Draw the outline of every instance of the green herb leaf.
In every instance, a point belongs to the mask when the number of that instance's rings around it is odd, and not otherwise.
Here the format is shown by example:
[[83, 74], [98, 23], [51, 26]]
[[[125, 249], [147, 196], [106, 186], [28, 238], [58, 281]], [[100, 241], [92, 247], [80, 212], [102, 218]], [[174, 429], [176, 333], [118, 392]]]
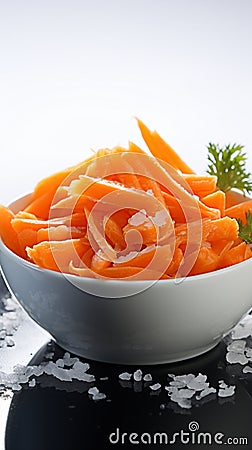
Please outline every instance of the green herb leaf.
[[247, 158], [246, 154], [243, 150], [244, 147], [240, 145], [228, 145], [222, 148], [215, 144], [210, 143], [207, 147], [208, 151], [208, 167], [207, 172], [211, 175], [217, 176], [217, 185], [221, 191], [226, 192], [233, 188], [239, 189], [243, 194], [252, 192], [252, 185], [251, 174], [247, 172], [245, 166]]
[[250, 212], [249, 210], [246, 214], [246, 224], [243, 224], [240, 218], [237, 219], [237, 220], [239, 227], [239, 237], [248, 244], [252, 243], [252, 217]]

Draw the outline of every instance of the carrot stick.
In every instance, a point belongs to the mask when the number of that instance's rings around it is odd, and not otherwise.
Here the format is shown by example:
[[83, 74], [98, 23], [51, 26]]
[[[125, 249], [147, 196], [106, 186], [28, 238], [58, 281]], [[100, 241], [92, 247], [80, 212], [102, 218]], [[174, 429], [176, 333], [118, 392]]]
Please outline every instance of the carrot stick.
[[190, 275], [196, 275], [213, 271], [217, 269], [219, 262], [219, 256], [210, 248], [209, 248], [202, 246], [199, 252], [195, 263], [189, 274]]
[[11, 250], [19, 256], [26, 258], [26, 254], [25, 252], [20, 245], [16, 231], [13, 228], [11, 222], [14, 217], [15, 217], [12, 211], [8, 208], [2, 205], [0, 205], [0, 235], [5, 245]]
[[231, 189], [225, 193], [226, 199], [226, 207], [227, 209], [237, 204], [245, 202], [249, 200], [249, 197], [247, 197], [242, 193]]
[[234, 218], [240, 218], [244, 224], [245, 222], [246, 224], [246, 214], [248, 211], [252, 212], [252, 199], [251, 199], [244, 202], [240, 203], [231, 207], [226, 209], [225, 211], [225, 215]]
[[77, 264], [80, 262], [80, 259], [90, 246], [86, 239], [69, 239], [71, 240], [59, 241], [44, 241], [35, 245], [31, 248], [27, 246], [27, 253], [30, 259], [36, 264], [41, 267], [60, 272], [68, 272], [70, 260]]
[[168, 143], [166, 143], [156, 131], [152, 132], [146, 127], [143, 122], [138, 119], [137, 118], [137, 122], [143, 138], [150, 151], [154, 157], [162, 160], [179, 170], [183, 173], [194, 173], [192, 169], [186, 164], [172, 148]]
[[211, 194], [216, 191], [216, 187], [217, 177], [212, 175], [206, 175], [186, 174], [182, 174], [182, 178], [186, 181], [192, 190], [194, 194], [200, 197], [204, 197], [207, 195]]
[[245, 242], [243, 242], [238, 245], [230, 249], [222, 254], [219, 264], [219, 268], [224, 268], [241, 262], [245, 260], [247, 255], [249, 257], [252, 257], [246, 253], [247, 246]]
[[202, 202], [207, 206], [211, 208], [219, 209], [222, 217], [223, 216], [224, 216], [225, 207], [226, 199], [225, 193], [219, 190], [202, 198], [201, 199]]

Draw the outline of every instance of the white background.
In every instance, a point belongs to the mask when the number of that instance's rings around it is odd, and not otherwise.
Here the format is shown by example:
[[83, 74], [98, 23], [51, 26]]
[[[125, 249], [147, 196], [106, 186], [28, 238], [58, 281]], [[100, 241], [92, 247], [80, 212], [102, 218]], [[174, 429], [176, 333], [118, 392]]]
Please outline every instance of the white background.
[[1, 159], [0, 202], [5, 203], [20, 194], [31, 190], [39, 179], [53, 172], [82, 160], [95, 148], [126, 144], [130, 139], [144, 147], [133, 116], [139, 116], [150, 128], [155, 129], [174, 147], [195, 170], [203, 173], [206, 169], [206, 146], [209, 141], [222, 143], [243, 143], [249, 156], [248, 169], [252, 172], [252, 25], [252, 0], [106, 0], [38, 1], [0, 0], [0, 152]]

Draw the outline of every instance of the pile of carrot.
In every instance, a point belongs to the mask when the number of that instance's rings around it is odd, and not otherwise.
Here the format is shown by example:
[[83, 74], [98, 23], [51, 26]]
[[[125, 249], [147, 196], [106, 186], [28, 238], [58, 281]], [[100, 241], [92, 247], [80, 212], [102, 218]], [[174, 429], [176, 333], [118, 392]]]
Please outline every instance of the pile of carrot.
[[107, 279], [163, 279], [201, 274], [227, 267], [250, 258], [252, 254], [251, 247], [239, 238], [237, 217], [246, 222], [246, 212], [252, 209], [252, 201], [232, 191], [225, 193], [216, 188], [216, 176], [196, 174], [162, 138], [156, 131], [150, 131], [141, 121], [136, 120], [148, 150], [143, 150], [130, 141], [128, 148], [118, 147], [100, 150], [81, 163], [52, 175], [40, 181], [35, 188], [25, 208], [15, 214], [6, 206], [0, 206], [0, 235], [6, 246], [19, 256], [43, 268], [80, 276]]

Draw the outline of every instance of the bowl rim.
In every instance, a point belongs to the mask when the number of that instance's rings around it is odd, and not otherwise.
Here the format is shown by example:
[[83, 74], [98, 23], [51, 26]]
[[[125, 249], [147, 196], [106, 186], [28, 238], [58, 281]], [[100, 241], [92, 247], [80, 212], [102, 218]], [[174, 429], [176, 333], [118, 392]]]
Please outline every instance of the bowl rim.
[[[196, 275], [192, 275], [184, 277], [178, 277], [168, 279], [140, 280], [134, 280], [130, 281], [121, 279], [102, 279], [87, 277], [81, 277], [77, 275], [73, 274], [69, 274], [64, 272], [59, 272], [49, 269], [40, 267], [33, 263], [24, 259], [8, 248], [4, 243], [0, 235], [0, 250], [9, 253], [13, 257], [17, 259], [17, 261], [31, 269], [34, 269], [45, 273], [49, 273], [50, 276], [61, 277], [63, 276], [74, 280], [86, 280], [84, 281], [100, 284], [105, 282], [110, 284], [135, 283], [140, 284], [154, 282], [152, 283], [171, 284], [180, 284], [183, 282], [189, 283], [195, 280], [207, 279], [231, 272], [241, 267], [251, 264], [252, 258], [243, 261], [227, 267], [219, 269], [209, 272]], [[9, 208], [12, 209], [18, 201], [24, 201], [27, 197], [27, 201], [32, 194], [32, 192], [28, 192], [13, 199], [8, 205]]]

